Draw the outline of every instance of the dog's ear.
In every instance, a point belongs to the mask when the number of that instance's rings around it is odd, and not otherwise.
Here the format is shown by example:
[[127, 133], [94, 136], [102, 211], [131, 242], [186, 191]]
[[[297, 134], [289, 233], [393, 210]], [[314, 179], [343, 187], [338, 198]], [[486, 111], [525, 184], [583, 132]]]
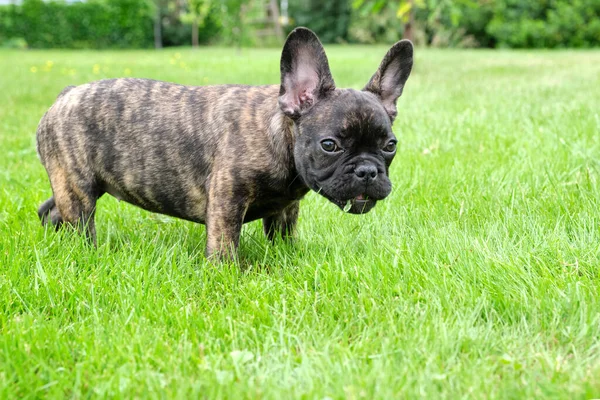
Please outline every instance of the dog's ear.
[[331, 74], [327, 58], [323, 47], [315, 33], [306, 28], [296, 28], [289, 34], [283, 48], [280, 67], [281, 71], [281, 83], [279, 95], [279, 106], [284, 113], [292, 118], [296, 118], [304, 114], [317, 102], [326, 96], [335, 89], [335, 84]]
[[396, 102], [402, 93], [405, 84], [410, 74], [413, 63], [413, 44], [408, 40], [401, 40], [391, 47], [383, 59], [378, 69], [363, 90], [374, 93], [380, 99], [392, 122], [395, 118], [397, 114]]

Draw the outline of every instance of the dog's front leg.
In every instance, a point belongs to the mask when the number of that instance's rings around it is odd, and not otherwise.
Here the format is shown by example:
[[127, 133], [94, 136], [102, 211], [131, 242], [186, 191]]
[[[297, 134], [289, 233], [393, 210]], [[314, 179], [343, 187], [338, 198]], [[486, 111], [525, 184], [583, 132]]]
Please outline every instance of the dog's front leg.
[[236, 258], [240, 235], [244, 217], [248, 207], [249, 200], [242, 190], [229, 186], [230, 180], [226, 179], [213, 179], [214, 185], [210, 185], [207, 208], [206, 220], [207, 238], [205, 256], [223, 260]]
[[244, 215], [246, 210], [246, 206], [229, 200], [224, 200], [220, 202], [208, 205], [206, 226], [207, 230], [207, 242], [205, 254], [207, 258], [226, 259], [232, 260], [236, 258]]

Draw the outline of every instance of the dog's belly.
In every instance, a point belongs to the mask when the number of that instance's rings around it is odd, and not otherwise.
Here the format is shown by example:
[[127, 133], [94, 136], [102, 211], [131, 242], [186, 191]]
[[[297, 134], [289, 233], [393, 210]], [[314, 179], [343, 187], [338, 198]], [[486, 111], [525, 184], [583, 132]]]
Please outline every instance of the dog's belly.
[[273, 199], [267, 203], [269, 204], [261, 203], [257, 202], [250, 205], [244, 217], [243, 223], [246, 223], [272, 215], [278, 213], [292, 202], [289, 200], [277, 199]]
[[280, 213], [292, 203], [302, 198], [306, 192], [302, 190], [296, 197], [292, 197], [273, 193], [259, 198], [250, 204], [245, 214], [243, 222], [246, 223], [255, 220], [271, 216]]
[[[147, 190], [134, 192], [112, 185], [106, 184], [104, 187], [105, 192], [116, 198], [151, 212], [163, 214], [199, 223], [205, 223], [206, 217], [207, 196], [205, 192], [200, 190], [195, 190], [190, 193], [179, 193], [177, 202], [167, 198], [165, 193], [158, 193]], [[282, 196], [268, 196], [270, 197], [256, 199], [250, 204], [242, 222], [246, 223], [279, 213], [293, 202], [297, 200]]]
[[156, 187], [147, 187], [142, 190], [138, 188], [133, 189], [110, 184], [104, 184], [104, 191], [116, 198], [151, 212], [163, 214], [199, 223], [205, 223], [207, 196], [203, 190], [196, 188], [183, 192], [176, 193], [163, 186], [162, 188]]

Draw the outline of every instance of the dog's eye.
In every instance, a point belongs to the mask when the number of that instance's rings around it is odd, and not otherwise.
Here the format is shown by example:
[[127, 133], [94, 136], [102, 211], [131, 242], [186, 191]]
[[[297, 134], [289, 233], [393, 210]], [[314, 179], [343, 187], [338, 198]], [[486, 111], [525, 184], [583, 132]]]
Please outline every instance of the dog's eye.
[[383, 151], [390, 153], [392, 153], [396, 151], [396, 142], [394, 141], [390, 141], [383, 149]]
[[333, 140], [328, 139], [321, 141], [321, 147], [327, 152], [334, 152], [340, 149], [338, 147], [336, 144]]

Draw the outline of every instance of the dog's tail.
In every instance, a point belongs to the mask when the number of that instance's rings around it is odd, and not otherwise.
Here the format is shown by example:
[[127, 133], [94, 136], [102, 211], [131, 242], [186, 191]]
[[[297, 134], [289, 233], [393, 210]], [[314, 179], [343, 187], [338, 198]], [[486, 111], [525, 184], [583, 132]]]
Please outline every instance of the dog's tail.
[[48, 218], [51, 211], [55, 206], [55, 201], [54, 197], [51, 197], [43, 203], [40, 206], [38, 210], [38, 215], [42, 223], [42, 225], [46, 225], [47, 221], [48, 223]]

